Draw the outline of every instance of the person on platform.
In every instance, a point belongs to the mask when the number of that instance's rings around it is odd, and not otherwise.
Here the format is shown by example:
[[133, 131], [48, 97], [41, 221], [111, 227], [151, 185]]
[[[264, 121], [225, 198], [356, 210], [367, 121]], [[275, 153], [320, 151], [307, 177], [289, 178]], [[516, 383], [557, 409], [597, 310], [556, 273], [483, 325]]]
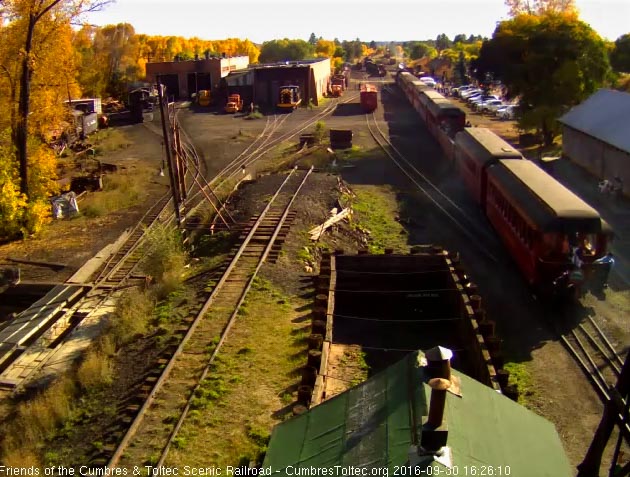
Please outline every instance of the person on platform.
[[608, 288], [608, 279], [610, 272], [615, 264], [615, 260], [612, 252], [608, 252], [606, 255], [594, 261], [592, 265], [599, 267], [600, 273], [597, 275], [601, 276], [601, 283], [603, 288]]

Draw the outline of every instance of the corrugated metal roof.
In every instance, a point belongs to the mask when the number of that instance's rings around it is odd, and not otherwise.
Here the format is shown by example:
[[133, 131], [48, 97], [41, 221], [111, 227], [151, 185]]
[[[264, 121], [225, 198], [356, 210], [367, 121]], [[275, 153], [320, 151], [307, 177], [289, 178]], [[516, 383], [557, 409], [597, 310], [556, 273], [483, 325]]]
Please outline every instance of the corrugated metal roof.
[[630, 94], [606, 89], [600, 89], [581, 104], [573, 108], [559, 119], [560, 122], [572, 128], [590, 135], [623, 151], [630, 153]]
[[[295, 468], [309, 468], [330, 469], [337, 465], [345, 467], [389, 468], [389, 475], [394, 475], [395, 467], [407, 464], [414, 434], [420, 437], [422, 425], [421, 418], [427, 415], [430, 391], [421, 361], [422, 352], [414, 352], [364, 383], [315, 407], [308, 412], [278, 425], [274, 429], [263, 466], [278, 475], [296, 475]], [[463, 472], [464, 466], [477, 469], [483, 466], [508, 466], [512, 476], [563, 477], [573, 475], [556, 430], [551, 423], [486, 386], [458, 372], [452, 373], [460, 378], [462, 397], [447, 393], [445, 416], [448, 428], [447, 446], [452, 450], [453, 464]], [[428, 466], [444, 468], [439, 464], [429, 459]], [[436, 473], [426, 473], [422, 475], [439, 475]], [[504, 467], [501, 475], [507, 475]], [[496, 469], [492, 475], [500, 475]]]

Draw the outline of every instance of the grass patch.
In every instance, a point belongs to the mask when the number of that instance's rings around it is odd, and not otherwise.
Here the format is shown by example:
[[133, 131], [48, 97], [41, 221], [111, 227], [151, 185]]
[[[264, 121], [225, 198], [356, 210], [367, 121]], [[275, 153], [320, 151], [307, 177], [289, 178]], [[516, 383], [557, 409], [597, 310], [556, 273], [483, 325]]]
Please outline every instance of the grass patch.
[[96, 154], [107, 153], [125, 149], [132, 145], [132, 141], [127, 136], [123, 130], [117, 128], [101, 129], [89, 137], [90, 141], [96, 146], [94, 147]]
[[504, 365], [504, 369], [510, 373], [509, 382], [517, 385], [519, 392], [518, 403], [525, 405], [529, 396], [533, 395], [533, 382], [532, 377], [525, 363], [508, 362]]
[[261, 119], [265, 116], [261, 113], [262, 112], [256, 111], [250, 113], [245, 116], [245, 119], [251, 120], [256, 119]]
[[129, 175], [107, 175], [103, 177], [103, 190], [98, 192], [88, 194], [85, 199], [81, 202], [80, 210], [83, 215], [89, 218], [100, 217], [112, 212], [128, 208], [138, 204], [143, 195], [141, 185], [137, 177], [133, 177]]
[[408, 252], [407, 236], [403, 227], [394, 219], [398, 214], [398, 204], [391, 188], [372, 186], [356, 186], [352, 189], [357, 196], [350, 201], [353, 211], [350, 223], [354, 229], [367, 235], [369, 253], [383, 253], [386, 248], [392, 248], [397, 251]]
[[2, 444], [2, 464], [21, 467], [30, 466], [41, 467], [40, 452], [41, 443], [53, 436], [55, 432], [71, 414], [73, 400], [76, 389], [72, 380], [67, 377], [63, 377], [32, 398], [17, 405], [14, 412], [14, 419], [4, 427], [4, 438]]
[[[247, 299], [247, 315], [239, 316], [215, 363], [209, 378], [195, 397], [195, 406], [200, 412], [191, 420], [187, 420], [180, 432], [187, 442], [186, 450], [172, 449], [167, 459], [167, 465], [236, 465], [241, 461], [260, 461], [265, 451], [272, 428], [282, 418], [273, 415], [293, 401], [289, 388], [300, 381], [292, 373], [305, 363], [306, 344], [296, 344], [296, 331], [304, 326], [291, 321], [301, 313], [294, 310], [307, 302], [290, 301], [268, 280], [258, 277], [254, 282]], [[287, 304], [278, 304], [277, 300], [285, 300]], [[296, 361], [296, 354], [301, 358]]]

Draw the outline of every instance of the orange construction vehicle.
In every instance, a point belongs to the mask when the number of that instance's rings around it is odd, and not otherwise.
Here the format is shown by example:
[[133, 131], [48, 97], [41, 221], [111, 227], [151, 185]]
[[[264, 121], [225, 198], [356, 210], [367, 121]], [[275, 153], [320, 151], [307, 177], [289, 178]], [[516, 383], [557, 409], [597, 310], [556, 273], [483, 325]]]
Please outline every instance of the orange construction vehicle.
[[243, 102], [239, 94], [233, 94], [228, 97], [227, 103], [225, 107], [225, 113], [235, 113], [242, 110]]

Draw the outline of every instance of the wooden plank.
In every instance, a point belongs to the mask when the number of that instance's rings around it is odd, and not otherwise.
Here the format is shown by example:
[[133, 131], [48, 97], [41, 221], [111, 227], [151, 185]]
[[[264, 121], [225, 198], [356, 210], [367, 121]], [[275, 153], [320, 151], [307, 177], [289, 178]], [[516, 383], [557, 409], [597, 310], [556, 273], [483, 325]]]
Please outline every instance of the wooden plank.
[[330, 277], [329, 290], [328, 305], [326, 319], [326, 333], [325, 340], [331, 342], [332, 342], [333, 328], [333, 319], [335, 304], [335, 293], [337, 273], [336, 268], [336, 257], [333, 255], [331, 255], [331, 260], [330, 265], [331, 273]]
[[310, 230], [309, 233], [311, 237], [311, 240], [318, 240], [324, 231], [328, 228], [346, 217], [351, 214], [352, 210], [351, 208], [345, 208], [340, 212], [332, 217], [328, 219], [322, 224]]

